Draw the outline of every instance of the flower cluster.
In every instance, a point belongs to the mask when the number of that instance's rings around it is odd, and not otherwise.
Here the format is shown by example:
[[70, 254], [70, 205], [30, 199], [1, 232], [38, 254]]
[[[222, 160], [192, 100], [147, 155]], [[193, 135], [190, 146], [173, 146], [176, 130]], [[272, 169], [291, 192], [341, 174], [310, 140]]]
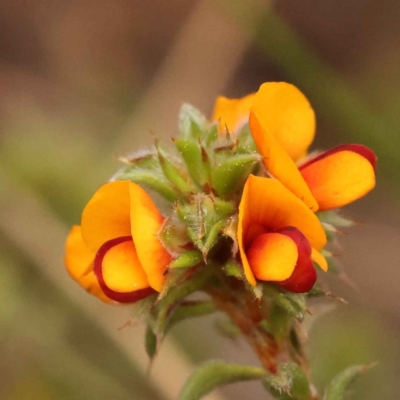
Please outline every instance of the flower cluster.
[[[232, 275], [250, 290], [262, 282], [271, 282], [290, 292], [303, 293], [311, 290], [318, 278], [314, 263], [324, 271], [328, 270], [327, 251], [323, 250], [327, 242], [327, 225], [320, 221], [320, 212], [340, 208], [362, 197], [374, 187], [376, 157], [370, 149], [360, 144], [342, 145], [322, 153], [307, 155], [315, 133], [315, 114], [305, 96], [293, 85], [281, 82], [263, 83], [258, 92], [239, 99], [217, 98], [211, 123], [189, 105], [183, 106], [179, 120], [180, 134], [174, 141], [177, 152], [171, 154], [157, 143], [153, 151], [124, 159], [127, 164], [112, 180], [98, 189], [84, 209], [80, 225], [72, 228], [66, 243], [66, 265], [71, 277], [89, 292], [106, 302], [130, 303], [169, 289], [168, 281], [172, 270], [185, 270], [185, 279], [194, 279], [189, 272], [213, 264], [216, 275], [223, 273], [231, 279]], [[160, 195], [169, 202], [164, 216], [158, 208], [149, 193]]]

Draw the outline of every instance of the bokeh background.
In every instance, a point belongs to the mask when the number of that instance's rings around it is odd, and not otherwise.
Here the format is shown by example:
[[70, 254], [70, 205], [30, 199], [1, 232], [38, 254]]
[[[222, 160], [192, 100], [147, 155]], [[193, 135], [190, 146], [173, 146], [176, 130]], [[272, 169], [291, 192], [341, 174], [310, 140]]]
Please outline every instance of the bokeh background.
[[[168, 143], [176, 131], [177, 114], [182, 102], [190, 102], [209, 116], [216, 95], [241, 96], [256, 90], [263, 81], [284, 80], [296, 84], [312, 102], [318, 117], [318, 133], [314, 148], [326, 148], [340, 143], [361, 142], [373, 148], [379, 157], [378, 186], [372, 194], [344, 211], [359, 223], [339, 240], [338, 261], [356, 287], [352, 288], [336, 277], [329, 279], [335, 293], [349, 300], [315, 322], [309, 338], [315, 381], [320, 388], [340, 370], [351, 364], [380, 363], [354, 385], [353, 400], [398, 399], [400, 388], [400, 312], [400, 214], [399, 210], [400, 104], [400, 3], [396, 0], [282, 0], [274, 2], [251, 0], [176, 0], [158, 1], [122, 0], [0, 0], [0, 294], [0, 398], [10, 400], [126, 400], [173, 400], [196, 364], [212, 357], [237, 362], [256, 363], [244, 343], [218, 338], [214, 332], [215, 317], [187, 322], [176, 328], [167, 339], [149, 374], [143, 347], [143, 326], [130, 323], [130, 308], [106, 306], [82, 291], [67, 275], [63, 266], [64, 241], [70, 225], [79, 222], [81, 210], [93, 192], [120, 167], [116, 157], [152, 143], [152, 133]], [[259, 383], [235, 384], [206, 397], [210, 400], [257, 400], [266, 397]]]

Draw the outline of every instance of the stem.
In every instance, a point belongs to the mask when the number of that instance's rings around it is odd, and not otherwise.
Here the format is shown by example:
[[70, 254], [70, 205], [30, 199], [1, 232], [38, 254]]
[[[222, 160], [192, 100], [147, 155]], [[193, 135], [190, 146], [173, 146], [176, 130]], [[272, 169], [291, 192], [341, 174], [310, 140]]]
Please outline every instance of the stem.
[[277, 373], [279, 363], [290, 360], [288, 348], [284, 341], [277, 342], [273, 336], [260, 327], [260, 322], [268, 317], [268, 312], [256, 298], [240, 283], [232, 281], [229, 287], [211, 287], [207, 291], [219, 309], [229, 316], [232, 322], [238, 327], [257, 356], [265, 369], [272, 373]]

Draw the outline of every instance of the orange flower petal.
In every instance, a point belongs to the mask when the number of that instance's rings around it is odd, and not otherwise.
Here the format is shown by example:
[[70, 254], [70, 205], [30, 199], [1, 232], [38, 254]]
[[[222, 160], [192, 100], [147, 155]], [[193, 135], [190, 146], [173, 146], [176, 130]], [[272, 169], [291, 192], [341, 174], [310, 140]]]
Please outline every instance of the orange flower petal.
[[325, 272], [329, 271], [328, 270], [328, 263], [324, 256], [317, 250], [314, 248], [312, 248], [312, 260]]
[[138, 259], [135, 247], [130, 236], [126, 236], [110, 240], [102, 245], [97, 254], [94, 263], [94, 271], [102, 289], [107, 296], [121, 303], [132, 303], [156, 292], [149, 286], [146, 274], [143, 269]]
[[254, 275], [258, 280], [267, 281], [282, 281], [288, 279], [292, 274], [295, 268], [298, 256], [297, 247], [291, 238], [279, 233], [265, 233], [257, 236], [246, 253], [250, 267]]
[[81, 224], [83, 239], [88, 247], [95, 252], [106, 242], [114, 238], [130, 235], [130, 212], [129, 181], [113, 181], [105, 184], [99, 188], [90, 200], [83, 211]]
[[251, 132], [257, 147], [260, 153], [263, 157], [263, 162], [268, 171], [285, 186], [299, 198], [303, 200], [306, 205], [315, 212], [318, 210], [318, 204], [307, 185], [294, 162], [274, 137], [261, 123], [257, 115], [250, 112], [250, 119], [249, 123]]
[[326, 236], [322, 227], [318, 219], [312, 211], [299, 199], [295, 196], [278, 181], [273, 179], [258, 177], [250, 175], [245, 185], [241, 201], [239, 206], [238, 229], [237, 233], [239, 249], [242, 260], [245, 275], [250, 284], [254, 286], [256, 281], [247, 260], [246, 251], [254, 239], [264, 228], [264, 232], [276, 230], [288, 226], [293, 226], [303, 233], [311, 245], [317, 249], [321, 249], [326, 243]]
[[310, 291], [317, 279], [317, 275], [311, 260], [312, 248], [304, 235], [297, 229], [293, 227], [285, 227], [277, 231], [281, 234], [285, 235], [295, 243], [298, 256], [295, 268], [293, 272], [289, 278], [282, 282], [278, 282], [279, 285], [285, 289], [295, 293], [302, 293]]
[[365, 146], [359, 145], [343, 145], [326, 152], [306, 163], [304, 166], [300, 167], [300, 171], [303, 177], [317, 201], [321, 210], [327, 210], [344, 206], [362, 197], [374, 188], [375, 184], [375, 166], [376, 158], [373, 152]]
[[249, 111], [251, 106], [252, 106], [255, 94], [251, 94], [239, 99], [231, 99], [221, 96], [217, 98], [213, 112], [212, 121], [220, 121], [220, 128], [221, 132], [226, 132], [224, 131], [232, 132], [243, 122], [247, 122], [249, 115]]
[[251, 111], [256, 114], [261, 124], [276, 140], [289, 155], [293, 160], [297, 160], [306, 153], [314, 138], [315, 132], [315, 114], [309, 102], [302, 92], [294, 86], [285, 82], [269, 82], [261, 85], [253, 101]]
[[150, 197], [141, 187], [134, 183], [130, 182], [129, 186], [131, 215], [131, 234], [136, 247], [138, 258], [143, 268], [147, 275], [150, 286], [154, 289], [160, 292], [166, 279], [164, 274], [171, 260], [171, 256], [163, 246], [157, 235], [163, 223], [164, 219]]
[[66, 245], [65, 263], [69, 274], [75, 280], [86, 290], [100, 299], [105, 302], [112, 303], [112, 300], [105, 295], [100, 286], [93, 272], [93, 262], [95, 255], [95, 253], [88, 249], [82, 238], [81, 230], [81, 226], [73, 226], [67, 238]]

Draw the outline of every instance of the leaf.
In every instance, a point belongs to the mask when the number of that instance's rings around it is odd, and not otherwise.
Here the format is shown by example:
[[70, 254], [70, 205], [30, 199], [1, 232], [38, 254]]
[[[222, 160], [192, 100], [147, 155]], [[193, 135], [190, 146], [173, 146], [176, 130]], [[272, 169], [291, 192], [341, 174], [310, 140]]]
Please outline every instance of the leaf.
[[286, 291], [282, 291], [281, 289], [274, 286], [270, 284], [264, 284], [263, 286], [265, 295], [273, 300], [289, 314], [299, 320], [303, 319], [306, 308], [306, 296], [303, 294], [299, 294]]
[[158, 193], [171, 202], [175, 201], [180, 197], [180, 193], [173, 188], [170, 182], [166, 179], [158, 160], [155, 155], [150, 155], [145, 158], [129, 160], [131, 165], [123, 170], [113, 177], [114, 180], [130, 180], [149, 189], [153, 190]]
[[157, 332], [164, 333], [166, 329], [171, 311], [186, 297], [195, 292], [202, 289], [214, 279], [215, 277], [210, 268], [203, 267], [185, 280], [169, 288], [169, 289], [159, 301], [156, 305], [156, 310], [158, 314], [156, 324]]
[[375, 364], [370, 365], [359, 365], [350, 367], [341, 372], [334, 378], [326, 389], [323, 400], [343, 400], [345, 395], [348, 388], [355, 380], [359, 375], [366, 372], [371, 368], [375, 366]]
[[227, 198], [241, 188], [244, 184], [247, 178], [252, 171], [254, 167], [260, 160], [260, 156], [257, 154], [241, 154], [237, 155], [231, 156], [213, 170], [211, 178], [213, 187], [221, 198]]
[[158, 142], [156, 142], [156, 148], [158, 153], [158, 157], [160, 165], [165, 176], [172, 184], [175, 187], [183, 194], [187, 194], [193, 191], [193, 190], [188, 183], [183, 177], [180, 172], [174, 164], [170, 160], [174, 158], [159, 146]]
[[191, 318], [205, 316], [210, 314], [216, 311], [217, 309], [213, 301], [188, 301], [178, 305], [173, 311], [168, 323], [167, 329], [170, 329], [174, 326], [180, 322], [184, 321]]
[[203, 116], [201, 112], [191, 105], [186, 103], [182, 105], [179, 113], [178, 122], [179, 129], [181, 136], [185, 139], [195, 139], [200, 138], [207, 129], [209, 125], [207, 119]]
[[183, 158], [186, 164], [189, 171], [191, 177], [196, 184], [201, 187], [204, 182], [204, 173], [201, 147], [199, 143], [195, 141], [186, 139], [175, 139], [174, 143], [179, 152]]
[[202, 253], [196, 250], [190, 250], [192, 251], [187, 251], [179, 256], [169, 264], [169, 268], [171, 269], [182, 268], [188, 268], [196, 265], [203, 261], [203, 258]]
[[193, 373], [184, 386], [180, 394], [179, 400], [198, 400], [216, 388], [220, 386], [232, 383], [249, 380], [260, 379], [266, 374], [265, 370], [256, 367], [225, 363], [224, 361], [212, 361], [202, 365]]
[[278, 400], [312, 400], [309, 382], [301, 368], [296, 363], [284, 363], [279, 365], [278, 374], [268, 373], [263, 380], [263, 383], [266, 389]]
[[150, 326], [147, 326], [146, 332], [145, 335], [145, 346], [146, 352], [151, 361], [152, 360], [156, 354], [157, 350], [157, 343], [158, 345], [157, 337]]

